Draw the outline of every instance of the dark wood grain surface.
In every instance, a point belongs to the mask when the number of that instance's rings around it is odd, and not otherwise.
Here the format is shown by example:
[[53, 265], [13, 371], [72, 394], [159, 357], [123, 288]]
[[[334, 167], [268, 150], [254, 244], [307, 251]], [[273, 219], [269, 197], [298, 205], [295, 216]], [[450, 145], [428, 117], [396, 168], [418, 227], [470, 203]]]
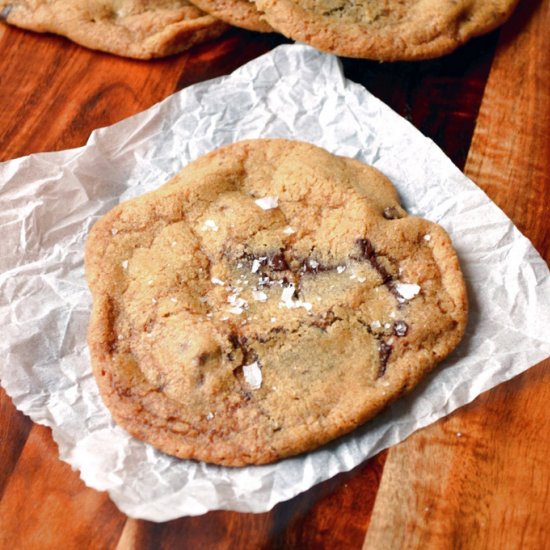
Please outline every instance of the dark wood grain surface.
[[[472, 403], [353, 470], [319, 485], [262, 515], [219, 512], [159, 524], [129, 519], [116, 508], [106, 494], [87, 488], [67, 464], [61, 462], [49, 429], [34, 424], [14, 408], [9, 398], [0, 389], [0, 548], [10, 549], [131, 549], [366, 548], [370, 549], [421, 548], [548, 548], [550, 543], [550, 437], [550, 364], [549, 360], [478, 398]], [[342, 60], [347, 77], [362, 84], [435, 141], [510, 216], [548, 262], [550, 251], [548, 232], [550, 209], [550, 2], [525, 0], [502, 30], [477, 39], [451, 55], [427, 62], [382, 64], [360, 60]], [[220, 39], [175, 57], [151, 62], [132, 61], [86, 50], [58, 37], [34, 34], [0, 25], [0, 161], [34, 153], [84, 145], [91, 131], [143, 110], [181, 88], [226, 73], [286, 41], [281, 37], [234, 30]]]

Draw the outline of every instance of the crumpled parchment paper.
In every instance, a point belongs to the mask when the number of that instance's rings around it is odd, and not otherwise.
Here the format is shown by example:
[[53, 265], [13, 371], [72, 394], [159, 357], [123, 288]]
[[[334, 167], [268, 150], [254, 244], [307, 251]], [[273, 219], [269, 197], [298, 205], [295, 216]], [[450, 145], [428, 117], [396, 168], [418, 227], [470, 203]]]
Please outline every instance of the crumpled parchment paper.
[[[140, 114], [93, 133], [85, 147], [61, 152], [37, 154], [0, 164], [1, 232], [0, 277], [1, 383], [18, 408], [35, 421], [51, 427], [62, 459], [78, 470], [87, 485], [105, 491], [128, 516], [158, 521], [220, 509], [261, 512], [340, 472], [349, 470], [369, 457], [472, 400], [482, 392], [526, 370], [550, 354], [550, 284], [548, 267], [525, 237], [490, 199], [458, 170], [437, 146], [359, 85], [346, 81], [337, 58], [300, 45], [282, 46], [236, 70], [232, 75], [191, 86]], [[380, 416], [352, 434], [314, 452], [267, 466], [233, 469], [174, 459], [135, 439], [115, 425], [100, 398], [90, 368], [85, 338], [91, 301], [83, 273], [83, 246], [91, 225], [118, 202], [156, 188], [193, 159], [221, 145], [246, 138], [281, 137], [303, 140], [374, 165], [392, 180], [409, 212], [442, 224], [451, 235], [467, 279], [471, 311], [466, 336], [457, 350], [411, 395], [396, 402]]]

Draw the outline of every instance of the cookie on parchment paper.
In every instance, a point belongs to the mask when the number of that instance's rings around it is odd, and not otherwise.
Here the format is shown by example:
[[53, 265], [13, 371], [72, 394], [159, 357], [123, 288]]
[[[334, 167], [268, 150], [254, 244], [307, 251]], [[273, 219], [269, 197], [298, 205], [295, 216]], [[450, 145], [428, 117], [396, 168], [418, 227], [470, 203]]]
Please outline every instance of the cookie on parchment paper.
[[466, 288], [449, 237], [441, 227], [421, 218], [407, 216], [390, 181], [374, 169], [355, 160], [335, 156], [311, 144], [284, 140], [250, 140], [223, 147], [193, 162], [158, 190], [117, 206], [94, 225], [87, 242], [85, 260], [87, 278], [94, 300], [88, 338], [94, 372], [103, 398], [118, 423], [135, 436], [174, 456], [233, 466], [268, 463], [315, 448], [363, 424], [393, 400], [410, 390], [458, 345], [464, 331], [467, 314]]
[[252, 0], [191, 0], [195, 5], [204, 11], [234, 26], [257, 32], [274, 32], [274, 30], [264, 19]]
[[229, 27], [222, 21], [202, 11], [185, 0], [0, 0], [0, 18], [10, 24], [27, 29], [40, 32], [49, 32], [65, 36], [80, 45], [126, 57], [145, 59], [167, 56], [187, 49], [198, 43], [218, 37]]
[[321, 50], [343, 56], [391, 61], [398, 60], [414, 60], [438, 57], [449, 53], [473, 37], [489, 32], [503, 23], [511, 14], [518, 0], [333, 0], [255, 0], [257, 5], [273, 28], [290, 38], [308, 43]]

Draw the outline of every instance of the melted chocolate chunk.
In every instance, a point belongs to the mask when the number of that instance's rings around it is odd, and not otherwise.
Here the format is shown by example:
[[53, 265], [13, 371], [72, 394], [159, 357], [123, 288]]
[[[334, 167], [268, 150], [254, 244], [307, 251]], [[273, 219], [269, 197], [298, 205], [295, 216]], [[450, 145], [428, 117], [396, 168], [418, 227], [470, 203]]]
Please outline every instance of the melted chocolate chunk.
[[384, 218], [389, 220], [398, 219], [402, 218], [402, 216], [398, 209], [395, 207], [386, 207], [383, 212], [383, 216]]
[[386, 285], [393, 282], [393, 277], [379, 261], [375, 251], [374, 247], [370, 241], [370, 240], [364, 238], [356, 240], [360, 247], [362, 255], [380, 275], [383, 281]]
[[290, 269], [282, 250], [280, 252], [268, 257], [267, 264], [273, 271], [285, 271]]
[[7, 4], [0, 12], [0, 20], [7, 20], [8, 16], [9, 16], [13, 8], [13, 5], [11, 4]]
[[243, 359], [240, 366], [233, 370], [234, 373], [245, 364], [250, 364], [258, 359], [257, 353], [253, 349], [249, 348], [247, 344], [248, 340], [246, 336], [241, 336], [234, 332], [229, 334], [228, 338], [232, 346], [235, 350], [240, 349], [243, 355]]
[[392, 346], [383, 341], [380, 341], [379, 346], [379, 357], [380, 363], [379, 368], [377, 374], [377, 378], [379, 378], [385, 374], [388, 361], [390, 357], [392, 350]]
[[379, 261], [375, 249], [370, 240], [362, 238], [356, 241], [361, 250], [362, 257], [367, 260], [370, 264], [378, 273], [382, 279], [383, 283], [398, 301], [398, 307], [401, 307], [403, 300], [401, 296], [396, 289], [393, 277]]
[[326, 331], [326, 328], [330, 326], [337, 321], [341, 320], [341, 318], [335, 315], [332, 310], [328, 310], [324, 315], [317, 319], [312, 322], [313, 325], [325, 331]]
[[316, 273], [332, 270], [335, 268], [333, 267], [324, 265], [313, 259], [309, 258], [302, 261], [300, 268], [300, 272], [305, 273], [318, 274]]
[[405, 321], [401, 320], [399, 320], [394, 323], [393, 327], [393, 331], [396, 336], [401, 337], [406, 336], [406, 335], [408, 331], [408, 325]]

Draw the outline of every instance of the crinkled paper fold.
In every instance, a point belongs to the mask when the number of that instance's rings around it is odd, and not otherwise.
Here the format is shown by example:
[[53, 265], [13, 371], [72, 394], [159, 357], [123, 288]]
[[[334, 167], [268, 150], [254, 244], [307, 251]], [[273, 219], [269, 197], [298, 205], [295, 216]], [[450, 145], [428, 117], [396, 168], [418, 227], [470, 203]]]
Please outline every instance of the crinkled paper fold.
[[[550, 288], [548, 267], [530, 243], [476, 185], [466, 178], [437, 146], [362, 87], [345, 79], [337, 58], [300, 45], [281, 46], [228, 76], [191, 86], [142, 113], [94, 133], [84, 148], [34, 155], [0, 164], [1, 229], [0, 280], [0, 323], [2, 327], [2, 384], [17, 407], [35, 421], [51, 427], [62, 459], [78, 470], [87, 485], [105, 491], [128, 516], [159, 521], [221, 509], [260, 513], [342, 471], [350, 470], [367, 458], [474, 399], [481, 393], [529, 368], [550, 354]], [[247, 138], [280, 137], [303, 140], [374, 165], [393, 181], [407, 210], [443, 225], [452, 236], [467, 281], [471, 311], [466, 335], [461, 345], [417, 390], [350, 435], [316, 451], [267, 466], [234, 469], [172, 458], [133, 438], [116, 426], [100, 398], [90, 368], [86, 336], [91, 301], [83, 273], [83, 248], [91, 224], [120, 201], [158, 187], [189, 162], [219, 146]]]

